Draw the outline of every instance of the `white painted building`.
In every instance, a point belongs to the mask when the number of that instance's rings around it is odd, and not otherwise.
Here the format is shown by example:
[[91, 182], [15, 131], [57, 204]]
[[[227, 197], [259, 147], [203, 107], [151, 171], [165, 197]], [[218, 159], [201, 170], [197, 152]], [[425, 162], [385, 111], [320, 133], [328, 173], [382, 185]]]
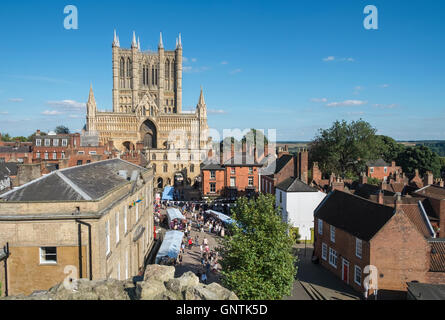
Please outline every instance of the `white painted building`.
[[311, 187], [298, 179], [291, 177], [276, 186], [276, 206], [281, 207], [283, 220], [289, 223], [293, 227], [299, 228], [300, 240], [311, 240], [311, 230], [314, 226], [314, 211], [326, 196], [326, 194]]

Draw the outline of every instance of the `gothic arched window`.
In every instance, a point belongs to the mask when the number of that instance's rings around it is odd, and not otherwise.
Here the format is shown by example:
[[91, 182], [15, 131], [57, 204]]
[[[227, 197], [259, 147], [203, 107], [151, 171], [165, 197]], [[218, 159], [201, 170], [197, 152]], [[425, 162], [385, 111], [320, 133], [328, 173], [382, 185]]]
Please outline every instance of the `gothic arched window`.
[[121, 58], [120, 65], [120, 76], [121, 78], [125, 77], [125, 62], [124, 58]]
[[130, 58], [128, 58], [127, 63], [127, 77], [131, 78], [132, 76], [132, 64]]
[[152, 156], [152, 160], [156, 160], [156, 154], [153, 154]]
[[168, 164], [164, 164], [163, 169], [165, 173], [168, 172]]
[[191, 164], [190, 168], [190, 172], [193, 173], [194, 171], [194, 164]]
[[164, 160], [167, 160], [167, 154], [164, 154]]

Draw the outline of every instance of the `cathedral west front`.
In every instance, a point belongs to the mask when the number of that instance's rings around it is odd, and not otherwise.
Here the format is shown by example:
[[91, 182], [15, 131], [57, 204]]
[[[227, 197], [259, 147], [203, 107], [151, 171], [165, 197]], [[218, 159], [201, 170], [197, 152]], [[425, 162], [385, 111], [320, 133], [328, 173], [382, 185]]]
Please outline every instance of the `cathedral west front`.
[[175, 177], [181, 176], [188, 184], [192, 184], [200, 177], [200, 165], [207, 156], [212, 141], [208, 136], [207, 113], [202, 87], [196, 109], [192, 112], [182, 112], [182, 42], [180, 34], [176, 41], [176, 50], [165, 50], [161, 33], [157, 52], [149, 51], [141, 51], [140, 41], [133, 32], [131, 48], [121, 48], [119, 38], [115, 33], [112, 45], [113, 95], [113, 111], [103, 112], [98, 111], [93, 92], [91, 87], [87, 107], [86, 131], [90, 134], [96, 134], [102, 144], [113, 142], [114, 147], [123, 153], [130, 152], [141, 152], [151, 164], [155, 172], [155, 187], [162, 188], [167, 185], [173, 185]]

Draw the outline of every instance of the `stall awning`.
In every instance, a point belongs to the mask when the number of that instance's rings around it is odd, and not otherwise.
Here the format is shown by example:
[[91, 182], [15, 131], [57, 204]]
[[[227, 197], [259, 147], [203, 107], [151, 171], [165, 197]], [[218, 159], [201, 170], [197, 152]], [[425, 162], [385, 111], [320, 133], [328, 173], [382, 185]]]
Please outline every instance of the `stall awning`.
[[179, 231], [167, 231], [165, 234], [164, 239], [156, 257], [156, 261], [154, 262], [158, 263], [163, 257], [167, 256], [171, 258], [176, 258], [179, 254], [181, 246], [184, 233]]
[[178, 219], [179, 220], [184, 220], [185, 218], [182, 214], [180, 210], [176, 208], [169, 208], [167, 209], [168, 223], [170, 224], [172, 220]]
[[223, 223], [230, 224], [234, 223], [234, 220], [228, 216], [220, 212], [212, 210], [207, 210], [206, 213], [214, 216], [218, 219], [222, 221]]
[[173, 200], [174, 190], [174, 188], [170, 186], [166, 186], [164, 189], [162, 197], [162, 200]]

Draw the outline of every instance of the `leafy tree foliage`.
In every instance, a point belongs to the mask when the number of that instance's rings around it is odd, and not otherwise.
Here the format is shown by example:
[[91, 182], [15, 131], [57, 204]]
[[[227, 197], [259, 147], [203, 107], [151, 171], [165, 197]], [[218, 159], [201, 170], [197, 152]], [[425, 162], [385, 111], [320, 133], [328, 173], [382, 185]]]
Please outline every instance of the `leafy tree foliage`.
[[404, 172], [413, 173], [415, 169], [419, 169], [419, 173], [423, 175], [428, 171], [432, 171], [435, 177], [440, 177], [440, 171], [442, 166], [440, 158], [438, 154], [434, 152], [429, 148], [425, 146], [416, 146], [414, 147], [408, 147], [401, 153], [397, 159], [397, 163], [401, 166]]
[[70, 132], [69, 128], [65, 126], [60, 125], [62, 126], [57, 126], [55, 130], [56, 134], [69, 134]]
[[368, 122], [362, 120], [354, 121], [348, 123], [344, 120], [335, 122], [330, 129], [320, 129], [318, 134], [309, 145], [311, 157], [311, 161], [317, 161], [323, 173], [334, 173], [341, 176], [355, 176], [364, 170], [366, 161], [379, 158], [379, 151], [380, 142], [376, 135], [376, 129], [371, 126]]
[[262, 299], [269, 300], [281, 299], [290, 293], [296, 273], [295, 258], [292, 253], [292, 248], [294, 241], [288, 234], [288, 225], [282, 222], [279, 210], [275, 208], [275, 198], [271, 195], [261, 195], [255, 200], [249, 200], [245, 198], [238, 199], [236, 208], [232, 210], [233, 217], [238, 223], [231, 226], [229, 234], [222, 241], [222, 246], [218, 249], [222, 258], [221, 264], [222, 266], [223, 284], [237, 294], [240, 299], [251, 300], [258, 300]]
[[379, 150], [378, 152], [382, 159], [389, 163], [396, 160], [399, 156], [405, 149], [405, 146], [397, 142], [397, 141], [390, 137], [382, 135], [378, 136], [377, 137], [377, 141], [379, 144], [378, 146]]
[[249, 131], [249, 132], [245, 134], [241, 141], [244, 144], [248, 141], [256, 146], [258, 140], [258, 144], [259, 143], [263, 142], [264, 145], [268, 144], [268, 140], [266, 136], [264, 135], [262, 131], [257, 130], [253, 128]]

